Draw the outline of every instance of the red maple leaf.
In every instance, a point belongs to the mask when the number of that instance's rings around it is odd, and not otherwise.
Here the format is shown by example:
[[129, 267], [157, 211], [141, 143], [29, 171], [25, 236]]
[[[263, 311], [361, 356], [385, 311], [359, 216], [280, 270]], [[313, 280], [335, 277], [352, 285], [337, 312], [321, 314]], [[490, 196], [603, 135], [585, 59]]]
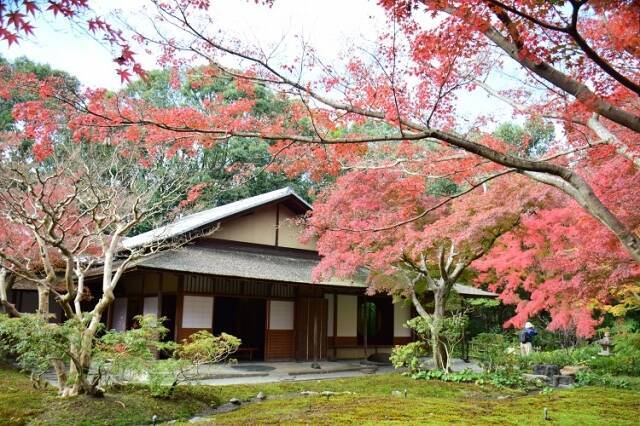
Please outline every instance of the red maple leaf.
[[49, 1], [49, 7], [46, 9], [53, 12], [54, 16], [57, 16], [58, 14], [59, 13], [64, 14], [64, 10], [61, 4], [51, 1]]
[[29, 13], [33, 16], [35, 16], [35, 13], [40, 10], [38, 6], [36, 5], [35, 1], [29, 0], [23, 0], [23, 5], [27, 13]]
[[96, 19], [92, 19], [88, 20], [88, 24], [89, 30], [93, 33], [95, 33], [97, 29], [102, 29], [104, 26], [104, 22], [99, 18], [94, 18]]
[[16, 10], [15, 10], [7, 14], [6, 14], [7, 22], [9, 24], [13, 24], [16, 29], [19, 29], [25, 21], [24, 20], [25, 15]]
[[24, 21], [21, 28], [23, 32], [27, 35], [32, 35], [34, 34], [33, 30], [36, 28], [28, 22], [26, 21]]
[[132, 68], [133, 72], [143, 79], [145, 79], [147, 75], [146, 71], [145, 71], [139, 63], [135, 63]]
[[116, 71], [118, 75], [119, 75], [121, 79], [121, 83], [128, 82], [129, 82], [131, 78], [131, 74], [128, 70], [124, 69], [117, 69]]
[[18, 44], [18, 38], [20, 38], [16, 35], [18, 34], [12, 33], [9, 31], [5, 30], [3, 33], [3, 38], [7, 41], [9, 46], [10, 46], [15, 43]]
[[122, 45], [122, 51], [120, 57], [121, 58], [126, 62], [133, 61], [134, 52], [130, 49], [128, 45]]

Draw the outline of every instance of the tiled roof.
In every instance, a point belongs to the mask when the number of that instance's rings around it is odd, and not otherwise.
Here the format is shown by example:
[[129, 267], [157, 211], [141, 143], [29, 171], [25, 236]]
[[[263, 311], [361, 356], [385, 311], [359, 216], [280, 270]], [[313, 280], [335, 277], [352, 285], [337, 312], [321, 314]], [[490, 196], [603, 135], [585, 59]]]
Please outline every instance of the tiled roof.
[[[315, 259], [294, 257], [287, 254], [259, 253], [237, 249], [227, 249], [194, 245], [163, 252], [138, 261], [135, 266], [193, 273], [267, 280], [308, 284], [312, 283], [312, 270], [319, 262]], [[365, 287], [364, 279], [360, 281], [342, 280], [334, 280], [320, 284], [359, 287]]]

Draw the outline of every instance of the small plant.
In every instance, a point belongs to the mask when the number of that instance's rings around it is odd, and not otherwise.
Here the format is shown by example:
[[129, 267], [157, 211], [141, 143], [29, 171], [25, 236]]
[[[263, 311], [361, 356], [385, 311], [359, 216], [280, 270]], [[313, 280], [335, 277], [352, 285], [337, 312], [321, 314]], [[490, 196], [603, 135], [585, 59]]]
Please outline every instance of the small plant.
[[405, 345], [398, 345], [393, 348], [389, 358], [392, 364], [396, 368], [407, 368], [412, 373], [420, 371], [422, 363], [422, 357], [429, 355], [424, 343], [420, 341], [416, 341]]
[[585, 370], [587, 371], [579, 371], [576, 375], [576, 384], [580, 386], [587, 385], [595, 385], [625, 389], [630, 388], [630, 383], [628, 379], [621, 377], [615, 377], [608, 373], [602, 374], [592, 371]]
[[428, 380], [432, 379], [439, 380], [446, 382], [466, 383], [475, 382], [483, 378], [483, 373], [476, 373], [468, 369], [460, 372], [444, 372], [443, 370], [435, 369], [433, 370], [428, 370], [420, 371], [411, 375], [412, 379], [417, 379]]
[[503, 334], [493, 333], [482, 333], [474, 337], [471, 343], [471, 356], [479, 361], [482, 368], [488, 372], [495, 372], [502, 368], [509, 366], [513, 366], [516, 362], [517, 357], [511, 350], [511, 344]]
[[540, 395], [547, 396], [550, 401], [551, 399], [551, 397], [554, 391], [554, 388], [549, 386], [545, 386], [540, 392]]
[[147, 376], [156, 361], [156, 353], [161, 350], [171, 351], [176, 347], [174, 342], [161, 342], [163, 338], [169, 330], [163, 326], [164, 318], [157, 318], [151, 315], [146, 316], [136, 316], [137, 327], [122, 332], [111, 330], [107, 331], [96, 343], [93, 358], [103, 384], [119, 384], [130, 381], [135, 381]]
[[236, 352], [241, 344], [241, 340], [229, 334], [222, 333], [217, 337], [204, 329], [193, 334], [176, 346], [174, 353], [175, 358], [156, 362], [150, 370], [148, 384], [153, 396], [160, 397], [171, 397], [178, 384], [192, 380], [199, 376], [199, 369], [202, 365], [219, 363], [227, 359], [232, 354]]
[[[426, 355], [427, 347], [430, 351], [434, 350], [433, 346], [439, 346], [439, 350], [441, 354], [443, 363], [443, 368], [446, 372], [451, 370], [451, 358], [463, 340], [464, 331], [468, 324], [468, 317], [463, 313], [453, 313], [448, 316], [441, 319], [429, 318], [419, 316], [407, 321], [407, 327], [413, 330], [420, 338], [420, 345], [412, 345], [405, 350], [399, 348], [396, 352], [398, 356], [396, 358], [399, 366], [410, 368], [419, 368], [421, 364], [416, 361], [417, 357]], [[433, 343], [433, 330], [437, 331], [437, 343]]]
[[236, 352], [241, 344], [241, 340], [227, 333], [221, 333], [218, 337], [205, 330], [200, 330], [187, 338], [177, 347], [176, 354], [178, 358], [192, 362], [197, 369], [200, 365], [205, 364], [219, 363], [226, 359], [232, 354]]
[[41, 384], [40, 378], [52, 368], [58, 368], [62, 364], [69, 361], [68, 348], [71, 341], [77, 337], [78, 329], [75, 321], [70, 321], [60, 324], [49, 323], [42, 315], [30, 314], [25, 314], [18, 318], [10, 318], [6, 315], [0, 315], [0, 356], [14, 358], [21, 370], [29, 373], [36, 386]]

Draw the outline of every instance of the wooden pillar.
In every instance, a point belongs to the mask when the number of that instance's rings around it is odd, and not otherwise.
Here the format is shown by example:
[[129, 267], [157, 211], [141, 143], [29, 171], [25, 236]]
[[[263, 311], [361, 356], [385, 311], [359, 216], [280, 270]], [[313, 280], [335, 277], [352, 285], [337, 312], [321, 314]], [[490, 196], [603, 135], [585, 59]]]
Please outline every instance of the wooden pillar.
[[183, 300], [184, 288], [184, 274], [180, 274], [178, 278], [178, 285], [176, 295], [176, 318], [175, 322], [176, 326], [175, 335], [176, 342], [178, 342], [180, 335], [180, 331], [182, 327]]
[[333, 293], [333, 302], [334, 300], [333, 307], [333, 350], [334, 354], [333, 355], [334, 359], [337, 359], [337, 322], [338, 314], [337, 316], [338, 310], [338, 300], [337, 293]]

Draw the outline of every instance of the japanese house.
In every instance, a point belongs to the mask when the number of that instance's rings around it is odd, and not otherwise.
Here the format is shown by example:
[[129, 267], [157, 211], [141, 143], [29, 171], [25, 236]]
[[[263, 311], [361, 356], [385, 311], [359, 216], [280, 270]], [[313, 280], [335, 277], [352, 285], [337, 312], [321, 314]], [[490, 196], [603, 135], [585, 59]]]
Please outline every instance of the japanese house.
[[[300, 243], [300, 227], [293, 221], [312, 209], [307, 202], [288, 187], [183, 217], [173, 223], [127, 239], [123, 245], [130, 247], [143, 245], [159, 238], [172, 238], [191, 233], [205, 235], [178, 249], [155, 254], [138, 262], [124, 274], [116, 290], [116, 298], [105, 320], [108, 327], [121, 330], [131, 327], [137, 314], [153, 314], [167, 318], [165, 325], [171, 330], [170, 338], [180, 341], [198, 330], [229, 333], [243, 339], [239, 357], [254, 360], [298, 360], [363, 358], [366, 331], [368, 352], [389, 352], [393, 345], [406, 343], [412, 339], [410, 331], [402, 325], [411, 317], [410, 309], [402, 304], [393, 304], [389, 296], [365, 296], [365, 281], [338, 280], [316, 283], [312, 282], [311, 274], [319, 259], [314, 242]], [[11, 296], [18, 309], [35, 308], [36, 295], [31, 289], [16, 288]], [[457, 292], [469, 296], [496, 296], [478, 289], [457, 285]]]

